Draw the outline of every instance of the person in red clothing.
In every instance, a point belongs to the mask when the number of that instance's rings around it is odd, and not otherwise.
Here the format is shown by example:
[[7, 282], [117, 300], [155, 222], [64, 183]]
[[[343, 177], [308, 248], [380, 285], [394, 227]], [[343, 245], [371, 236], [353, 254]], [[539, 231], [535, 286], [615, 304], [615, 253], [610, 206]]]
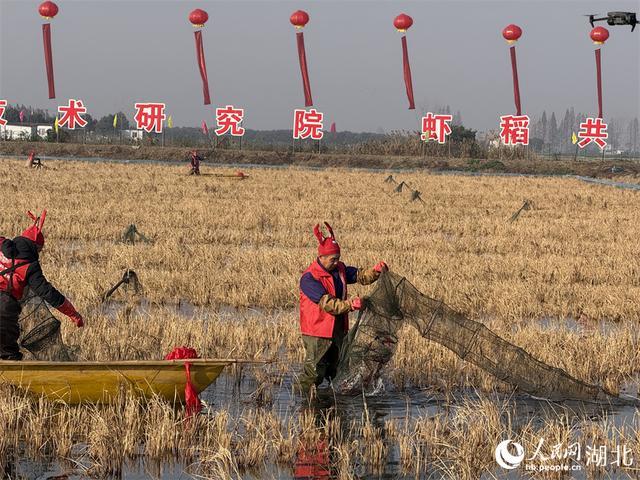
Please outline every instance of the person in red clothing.
[[46, 215], [46, 209], [39, 217], [35, 217], [32, 213], [28, 212], [34, 223], [19, 236], [11, 240], [0, 236], [0, 360], [21, 360], [22, 356], [18, 343], [20, 332], [18, 320], [21, 312], [21, 306], [20, 301], [27, 287], [53, 307], [71, 319], [77, 327], [82, 327], [84, 323], [82, 317], [68, 300], [50, 284], [44, 276], [39, 261], [39, 254], [44, 245], [44, 238], [42, 230]]
[[190, 165], [191, 169], [190, 171], [190, 175], [200, 175], [200, 163], [202, 159], [198, 154], [196, 150], [194, 150], [190, 152]]
[[347, 285], [356, 283], [368, 285], [378, 280], [380, 274], [389, 269], [384, 262], [380, 262], [372, 268], [365, 270], [346, 265], [340, 261], [340, 247], [336, 240], [331, 226], [324, 222], [330, 236], [326, 237], [320, 232], [320, 225], [314, 226], [314, 233], [319, 243], [316, 260], [306, 269], [300, 280], [300, 329], [305, 350], [305, 359], [303, 371], [299, 380], [301, 388], [304, 392], [309, 392], [313, 384], [320, 385], [326, 377], [329, 381], [336, 375], [342, 343], [348, 329], [348, 313], [360, 309], [362, 305], [361, 298], [355, 297], [348, 299]]

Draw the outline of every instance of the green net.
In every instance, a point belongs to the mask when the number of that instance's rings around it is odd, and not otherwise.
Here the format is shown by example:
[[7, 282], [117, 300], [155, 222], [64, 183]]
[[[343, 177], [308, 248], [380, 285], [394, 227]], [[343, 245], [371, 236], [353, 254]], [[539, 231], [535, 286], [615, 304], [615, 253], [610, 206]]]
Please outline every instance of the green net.
[[623, 404], [638, 404], [634, 400], [621, 398], [596, 385], [591, 385], [572, 377], [562, 369], [550, 366], [534, 358], [523, 349], [508, 342], [494, 333], [481, 323], [471, 320], [450, 308], [442, 302], [423, 295], [406, 279], [389, 271], [381, 276], [370, 296], [364, 299], [364, 307], [343, 346], [338, 374], [333, 381], [334, 388], [341, 393], [357, 393], [374, 390], [378, 387], [381, 371], [395, 353], [400, 328], [404, 325], [410, 325], [417, 329], [422, 336], [447, 348], [463, 359], [493, 375], [500, 380], [532, 396], [555, 401], [575, 400], [589, 402]]

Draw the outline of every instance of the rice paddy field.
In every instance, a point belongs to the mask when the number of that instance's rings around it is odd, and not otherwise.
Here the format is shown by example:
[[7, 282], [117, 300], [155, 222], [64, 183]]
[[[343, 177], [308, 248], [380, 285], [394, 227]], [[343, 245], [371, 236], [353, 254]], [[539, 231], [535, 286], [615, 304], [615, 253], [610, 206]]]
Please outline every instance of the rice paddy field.
[[[186, 166], [49, 161], [47, 169], [28, 170], [19, 159], [0, 161], [0, 235], [16, 236], [30, 223], [23, 212], [47, 209], [46, 244], [41, 261], [46, 276], [73, 301], [86, 320], [82, 331], [63, 318], [63, 339], [82, 361], [161, 359], [176, 346], [190, 345], [203, 357], [273, 360], [263, 365], [230, 367], [202, 396], [207, 408], [195, 418], [159, 400], [146, 403], [127, 397], [111, 406], [60, 406], [4, 387], [0, 393], [0, 466], [6, 478], [485, 478], [640, 478], [640, 417], [636, 408], [569, 403], [557, 404], [525, 396], [407, 328], [402, 330], [398, 350], [384, 372], [385, 391], [374, 396], [337, 397], [325, 383], [309, 401], [294, 388], [304, 354], [298, 331], [298, 283], [301, 273], [316, 256], [312, 225], [326, 220], [334, 227], [346, 264], [369, 268], [381, 259], [425, 294], [438, 298], [545, 362], [587, 382], [603, 385], [611, 391], [637, 395], [640, 369], [640, 192], [584, 183], [572, 178], [440, 176], [421, 171], [389, 172], [350, 169], [252, 168], [244, 181], [233, 177], [235, 170], [203, 165], [203, 176], [188, 176]], [[513, 469], [500, 467], [495, 458], [496, 446], [507, 439], [521, 444], [527, 456]], [[136, 272], [144, 290], [137, 294], [119, 290], [104, 304], [100, 298], [130, 268]], [[120, 238], [130, 223], [153, 242], [121, 243]], [[353, 286], [352, 295], [366, 295], [370, 287]], [[511, 220], [527, 200], [529, 207]], [[513, 444], [506, 453], [518, 456]]]

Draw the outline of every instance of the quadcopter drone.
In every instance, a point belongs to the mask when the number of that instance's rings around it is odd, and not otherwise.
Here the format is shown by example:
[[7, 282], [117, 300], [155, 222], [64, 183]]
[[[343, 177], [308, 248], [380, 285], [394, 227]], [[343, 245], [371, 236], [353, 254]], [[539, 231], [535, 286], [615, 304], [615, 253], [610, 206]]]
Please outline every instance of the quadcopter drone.
[[597, 14], [585, 15], [589, 17], [589, 22], [593, 28], [595, 26], [594, 22], [606, 20], [608, 25], [612, 26], [617, 25], [630, 25], [632, 33], [639, 22], [636, 13], [632, 12], [608, 12], [606, 17], [600, 18], [596, 18]]

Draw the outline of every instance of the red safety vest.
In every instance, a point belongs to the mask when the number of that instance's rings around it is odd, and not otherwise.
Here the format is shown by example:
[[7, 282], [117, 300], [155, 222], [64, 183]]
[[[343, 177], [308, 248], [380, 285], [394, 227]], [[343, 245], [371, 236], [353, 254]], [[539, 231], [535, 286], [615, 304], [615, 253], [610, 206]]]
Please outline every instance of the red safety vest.
[[[20, 265], [11, 272], [0, 276], [0, 291], [8, 292], [17, 300], [21, 300], [26, 282], [27, 269], [31, 263], [23, 259], [18, 259], [14, 260], [6, 258], [0, 251], [0, 272], [12, 267], [12, 265]], [[0, 247], [5, 239], [0, 236]]]
[[[310, 299], [300, 289], [300, 329], [302, 334], [315, 337], [332, 338], [334, 325], [336, 316], [323, 311], [319, 306]], [[315, 260], [305, 271], [303, 275], [309, 272], [318, 281], [322, 284], [328, 294], [335, 297], [335, 287], [332, 274], [328, 272]], [[337, 266], [339, 275], [343, 285], [342, 299], [346, 300], [347, 294], [346, 267], [344, 263], [339, 262]], [[344, 314], [344, 323], [345, 333], [348, 329], [348, 314]]]

